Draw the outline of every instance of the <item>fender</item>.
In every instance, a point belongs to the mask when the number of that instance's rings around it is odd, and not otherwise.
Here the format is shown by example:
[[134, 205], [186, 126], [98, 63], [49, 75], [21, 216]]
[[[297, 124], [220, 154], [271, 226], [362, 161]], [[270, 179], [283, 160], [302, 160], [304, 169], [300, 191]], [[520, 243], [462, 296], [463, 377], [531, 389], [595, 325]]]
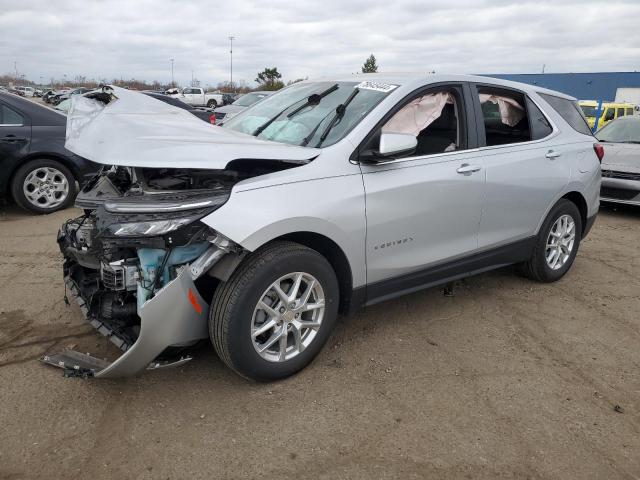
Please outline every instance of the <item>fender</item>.
[[364, 189], [360, 174], [354, 174], [278, 185], [242, 191], [234, 191], [229, 199], [222, 207], [205, 217], [201, 221], [247, 250], [252, 251], [273, 240], [284, 235], [300, 232], [310, 232], [320, 234], [334, 241], [344, 251], [352, 271], [354, 288], [366, 285], [365, 240], [366, 227]]

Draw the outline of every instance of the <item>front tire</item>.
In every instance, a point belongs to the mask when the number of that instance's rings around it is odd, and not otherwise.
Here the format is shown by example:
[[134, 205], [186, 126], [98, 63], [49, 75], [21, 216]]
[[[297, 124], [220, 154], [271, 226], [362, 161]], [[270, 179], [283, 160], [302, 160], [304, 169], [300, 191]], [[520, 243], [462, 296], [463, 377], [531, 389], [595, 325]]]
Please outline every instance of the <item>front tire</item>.
[[207, 103], [207, 107], [210, 108], [214, 108], [214, 110], [217, 106], [217, 104], [216, 100], [211, 100]]
[[329, 262], [318, 252], [296, 243], [279, 241], [271, 244], [249, 255], [227, 281], [219, 285], [214, 295], [210, 311], [209, 326], [211, 340], [218, 355], [228, 366], [244, 377], [259, 381], [272, 381], [290, 376], [307, 366], [319, 352], [328, 338], [337, 320], [339, 297], [339, 290], [336, 276]]
[[567, 199], [561, 199], [551, 210], [541, 228], [537, 237], [533, 253], [529, 260], [522, 265], [522, 272], [528, 277], [534, 280], [547, 283], [556, 281], [563, 277], [572, 266], [578, 250], [581, 239], [582, 227], [582, 221], [580, 213], [576, 205]]
[[73, 201], [77, 192], [75, 177], [69, 169], [55, 160], [43, 159], [39, 160], [33, 160], [20, 167], [13, 176], [11, 187], [12, 197], [19, 206], [34, 213], [45, 214], [54, 212], [68, 207]]

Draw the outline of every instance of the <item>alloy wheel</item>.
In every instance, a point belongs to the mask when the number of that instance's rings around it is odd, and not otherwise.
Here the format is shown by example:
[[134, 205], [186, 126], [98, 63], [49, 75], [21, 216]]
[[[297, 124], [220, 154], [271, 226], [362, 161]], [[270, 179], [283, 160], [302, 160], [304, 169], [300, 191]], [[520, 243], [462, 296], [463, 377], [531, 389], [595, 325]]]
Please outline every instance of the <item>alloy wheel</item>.
[[70, 188], [68, 180], [62, 172], [53, 167], [38, 167], [27, 174], [23, 183], [23, 192], [27, 200], [36, 207], [48, 209], [52, 209], [63, 203], [68, 197]]
[[546, 245], [545, 255], [547, 264], [552, 270], [557, 270], [563, 267], [571, 256], [575, 241], [575, 233], [576, 228], [574, 220], [570, 215], [564, 214], [555, 221], [549, 233]]
[[251, 326], [251, 339], [255, 350], [264, 359], [271, 362], [282, 362], [292, 359], [304, 351], [313, 341], [321, 326], [325, 310], [325, 299], [323, 287], [314, 276], [303, 272], [294, 272], [281, 277], [271, 284], [264, 292], [260, 298], [254, 310]]

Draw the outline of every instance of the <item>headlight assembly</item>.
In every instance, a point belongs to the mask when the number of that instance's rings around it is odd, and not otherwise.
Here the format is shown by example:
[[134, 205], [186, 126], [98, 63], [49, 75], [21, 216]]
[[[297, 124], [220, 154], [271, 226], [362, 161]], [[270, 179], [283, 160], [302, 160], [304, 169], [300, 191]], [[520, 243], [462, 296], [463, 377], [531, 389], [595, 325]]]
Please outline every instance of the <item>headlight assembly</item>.
[[113, 224], [108, 228], [114, 236], [160, 236], [176, 230], [196, 220], [190, 217], [185, 218], [179, 218], [159, 220], [134, 222], [128, 223]]

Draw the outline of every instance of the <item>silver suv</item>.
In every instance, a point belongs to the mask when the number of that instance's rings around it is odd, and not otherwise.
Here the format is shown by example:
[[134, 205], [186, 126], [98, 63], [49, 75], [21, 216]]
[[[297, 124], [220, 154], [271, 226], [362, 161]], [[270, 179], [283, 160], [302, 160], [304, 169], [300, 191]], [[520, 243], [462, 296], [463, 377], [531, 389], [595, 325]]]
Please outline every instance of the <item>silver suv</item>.
[[74, 100], [68, 118], [66, 148], [106, 167], [82, 189], [75, 203], [85, 214], [64, 223], [57, 238], [64, 256], [64, 281], [90, 323], [124, 351], [113, 363], [75, 352], [47, 356], [45, 360], [79, 375], [115, 378], [191, 360], [191, 345], [209, 338], [220, 358], [240, 375], [264, 382], [292, 375], [310, 363], [326, 341], [340, 313], [509, 264], [519, 264], [526, 275], [540, 282], [555, 282], [567, 273], [598, 212], [601, 150], [572, 97], [533, 86], [480, 77], [422, 74], [418, 75], [365, 75], [297, 83], [267, 98], [218, 127], [205, 124], [187, 112], [144, 95], [110, 86]]

